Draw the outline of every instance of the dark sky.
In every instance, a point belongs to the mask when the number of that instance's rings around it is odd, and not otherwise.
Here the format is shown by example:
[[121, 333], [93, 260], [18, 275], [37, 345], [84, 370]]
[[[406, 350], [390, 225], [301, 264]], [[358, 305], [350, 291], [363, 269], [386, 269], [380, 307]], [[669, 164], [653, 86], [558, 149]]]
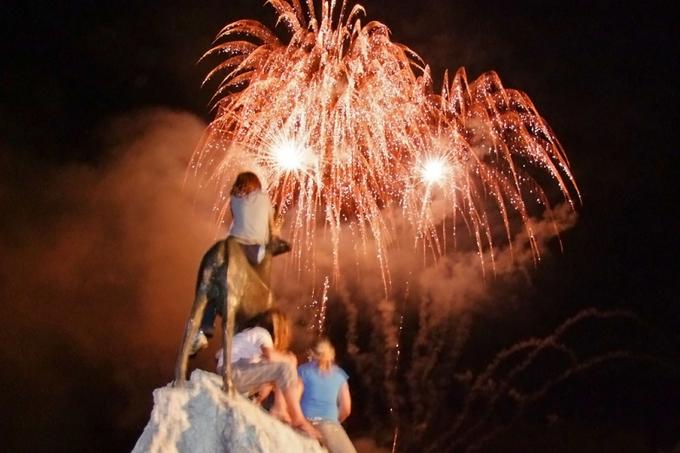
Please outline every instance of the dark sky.
[[[110, 2], [75, 0], [61, 4], [11, 1], [3, 5], [0, 75], [0, 245], [0, 296], [2, 303], [3, 406], [11, 422], [3, 424], [3, 443], [13, 451], [130, 451], [149, 414], [152, 389], [168, 382], [182, 321], [188, 310], [195, 263], [215, 235], [195, 204], [185, 211], [180, 178], [203, 126], [196, 117], [208, 121], [210, 90], [199, 87], [209, 67], [196, 63], [222, 25], [239, 18], [256, 18], [273, 25], [273, 15], [256, 0], [176, 2]], [[677, 202], [677, 44], [670, 12], [655, 5], [621, 6], [623, 2], [365, 0], [368, 17], [388, 24], [393, 40], [407, 44], [431, 64], [436, 84], [445, 70], [465, 66], [471, 79], [488, 70], [497, 70], [506, 86], [526, 91], [560, 138], [584, 198], [576, 226], [561, 235], [565, 251], [554, 253], [530, 273], [529, 283], [514, 289], [513, 302], [496, 312], [476, 313], [479, 329], [469, 342], [490, 360], [494, 352], [521, 338], [546, 334], [584, 307], [631, 310], [639, 320], [604, 334], [596, 322], [573, 341], [582, 345], [606, 336], [610, 348], [654, 358], [605, 366], [554, 392], [509, 430], [527, 441], [500, 436], [495, 450], [576, 451], [613, 451], [626, 444], [634, 451], [668, 451], [680, 441], [680, 373], [668, 364], [680, 360], [680, 315]], [[561, 421], [543, 430], [540, 420], [557, 412]], [[350, 421], [350, 431], [371, 436], [358, 423]], [[356, 399], [371, 391], [366, 384], [357, 385]], [[359, 401], [357, 413], [380, 410]], [[167, 302], [176, 288], [186, 302]], [[341, 322], [329, 331], [340, 339], [343, 328]], [[165, 278], [180, 282], [165, 290]], [[485, 337], [484, 328], [499, 329]]]

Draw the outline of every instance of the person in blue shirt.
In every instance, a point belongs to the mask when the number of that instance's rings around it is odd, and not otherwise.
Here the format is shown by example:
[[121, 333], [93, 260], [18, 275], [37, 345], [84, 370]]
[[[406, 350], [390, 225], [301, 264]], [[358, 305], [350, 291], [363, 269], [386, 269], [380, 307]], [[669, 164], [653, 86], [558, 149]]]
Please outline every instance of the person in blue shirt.
[[298, 366], [298, 374], [303, 384], [303, 392], [300, 403], [304, 416], [320, 431], [329, 453], [356, 453], [356, 450], [341, 424], [351, 414], [351, 397], [347, 381], [348, 377], [347, 373], [335, 364], [335, 350], [329, 341], [324, 338], [315, 343], [311, 351], [311, 361]]

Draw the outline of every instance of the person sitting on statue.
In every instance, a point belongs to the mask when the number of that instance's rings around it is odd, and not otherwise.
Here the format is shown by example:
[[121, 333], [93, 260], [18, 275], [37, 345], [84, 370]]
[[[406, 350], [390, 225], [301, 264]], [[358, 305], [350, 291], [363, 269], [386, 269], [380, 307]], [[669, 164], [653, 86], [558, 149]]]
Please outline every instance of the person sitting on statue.
[[[232, 217], [232, 222], [228, 234], [243, 246], [244, 252], [249, 263], [254, 266], [262, 262], [266, 252], [266, 246], [270, 239], [275, 233], [274, 210], [267, 195], [262, 189], [262, 185], [258, 177], [253, 172], [242, 172], [237, 177], [230, 191], [230, 206]], [[207, 302], [199, 330], [193, 340], [190, 351], [190, 355], [194, 355], [199, 350], [207, 347], [209, 337], [214, 335], [214, 324], [217, 314], [221, 315], [222, 303], [226, 294], [226, 271], [227, 263], [223, 262], [209, 275], [210, 282], [204, 282], [205, 277], [204, 273], [205, 267], [215, 260], [213, 256], [217, 251], [210, 249], [203, 258], [199, 272], [196, 290], [197, 294], [202, 284], [207, 285], [211, 288], [207, 295]]]
[[[287, 316], [278, 309], [272, 308], [252, 318], [244, 324], [244, 328], [233, 337], [232, 352], [232, 379], [235, 389], [242, 393], [253, 393], [263, 390], [268, 391], [268, 387], [274, 384], [274, 403], [270, 411], [272, 415], [298, 429], [313, 438], [320, 439], [321, 435], [304, 416], [300, 406], [301, 385], [297, 375], [297, 359], [288, 349], [291, 339], [290, 323]], [[224, 374], [223, 351], [221, 350], [216, 354], [217, 364], [217, 374]]]
[[321, 339], [314, 344], [310, 352], [311, 360], [298, 368], [298, 373], [302, 381], [304, 390], [301, 399], [301, 407], [304, 415], [322, 434], [324, 443], [330, 453], [356, 453], [356, 450], [341, 424], [351, 413], [351, 397], [347, 381], [348, 377], [347, 373], [335, 364], [335, 349], [327, 339]]

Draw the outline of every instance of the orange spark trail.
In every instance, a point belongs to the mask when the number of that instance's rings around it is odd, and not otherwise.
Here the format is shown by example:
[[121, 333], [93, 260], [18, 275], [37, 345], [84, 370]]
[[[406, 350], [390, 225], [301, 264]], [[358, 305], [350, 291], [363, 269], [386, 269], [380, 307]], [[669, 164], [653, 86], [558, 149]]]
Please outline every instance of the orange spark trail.
[[[393, 236], [394, 220], [385, 212], [396, 212], [412, 226], [414, 242], [437, 256], [444, 253], [446, 239], [457, 235], [456, 220], [463, 220], [483, 262], [486, 251], [494, 267], [494, 240], [511, 244], [513, 235], [524, 230], [536, 260], [540, 253], [529, 219], [534, 206], [550, 211], [552, 201], [543, 188], [547, 184], [557, 188], [561, 198], [573, 206], [580, 196], [567, 159], [555, 135], [524, 92], [505, 88], [495, 72], [484, 73], [470, 84], [462, 67], [450, 81], [447, 73], [440, 93], [434, 91], [429, 67], [408, 47], [390, 40], [388, 27], [376, 21], [364, 23], [365, 10], [358, 4], [350, 9], [346, 0], [306, 0], [304, 7], [299, 0], [268, 0], [291, 37], [285, 41], [262, 23], [252, 20], [240, 20], [223, 27], [205, 58], [222, 58], [205, 80], [220, 80], [215, 97], [217, 112], [190, 164], [193, 171], [205, 175], [220, 189], [217, 212], [226, 212], [228, 187], [235, 173], [246, 168], [257, 171], [265, 182], [281, 217], [289, 213], [288, 226], [297, 259], [306, 255], [313, 271], [313, 241], [320, 225], [330, 236], [336, 273], [340, 249], [340, 229], [346, 224], [358, 243], [374, 242], [385, 285], [389, 287], [388, 247]], [[433, 213], [430, 205], [435, 197], [448, 207], [444, 218]], [[504, 225], [504, 237], [498, 238], [491, 233], [496, 219]]]

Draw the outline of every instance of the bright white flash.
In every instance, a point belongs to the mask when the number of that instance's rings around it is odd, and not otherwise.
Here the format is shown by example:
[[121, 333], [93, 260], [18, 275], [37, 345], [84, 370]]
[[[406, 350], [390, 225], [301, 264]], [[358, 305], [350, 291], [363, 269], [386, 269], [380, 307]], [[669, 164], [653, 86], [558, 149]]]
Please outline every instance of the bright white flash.
[[301, 169], [303, 165], [303, 149], [295, 142], [288, 140], [284, 140], [275, 144], [272, 149], [272, 155], [277, 166], [284, 171], [293, 171]]
[[442, 159], [438, 158], [432, 158], [425, 162], [421, 169], [421, 176], [424, 182], [430, 184], [434, 183], [441, 182], [446, 171], [446, 164]]

